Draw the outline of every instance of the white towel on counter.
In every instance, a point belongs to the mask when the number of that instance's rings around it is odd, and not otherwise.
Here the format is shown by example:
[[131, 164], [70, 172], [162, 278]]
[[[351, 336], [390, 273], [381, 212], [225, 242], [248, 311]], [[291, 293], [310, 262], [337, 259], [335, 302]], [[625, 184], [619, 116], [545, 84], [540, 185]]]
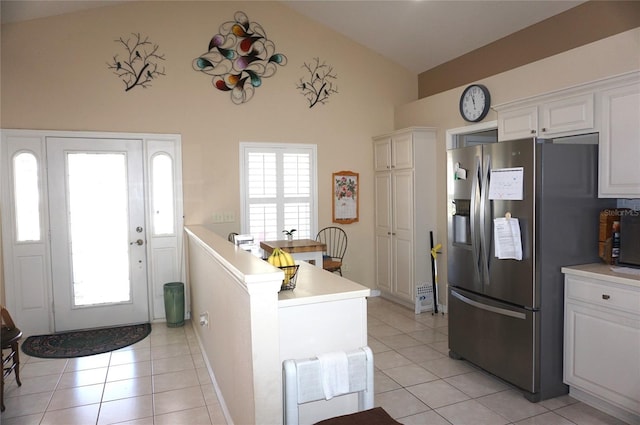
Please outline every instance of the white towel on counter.
[[348, 358], [346, 352], [332, 352], [321, 354], [317, 356], [320, 362], [320, 369], [325, 399], [329, 400], [335, 396], [348, 393], [349, 391], [349, 379]]

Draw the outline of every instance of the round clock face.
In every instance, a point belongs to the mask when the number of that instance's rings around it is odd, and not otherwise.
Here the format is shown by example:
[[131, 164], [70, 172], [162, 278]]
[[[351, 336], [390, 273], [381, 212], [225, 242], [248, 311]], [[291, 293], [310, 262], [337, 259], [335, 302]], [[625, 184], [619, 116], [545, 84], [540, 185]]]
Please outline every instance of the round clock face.
[[484, 85], [469, 85], [464, 91], [460, 99], [460, 104], [459, 106], [462, 117], [466, 120], [472, 122], [476, 122], [482, 120], [487, 114], [490, 108], [490, 95], [488, 90]]

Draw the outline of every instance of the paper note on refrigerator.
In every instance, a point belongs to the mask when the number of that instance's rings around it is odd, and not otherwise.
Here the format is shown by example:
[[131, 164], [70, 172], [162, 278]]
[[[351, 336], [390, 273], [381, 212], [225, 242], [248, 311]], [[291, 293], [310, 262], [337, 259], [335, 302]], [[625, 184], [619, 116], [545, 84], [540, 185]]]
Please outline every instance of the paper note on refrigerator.
[[523, 200], [523, 195], [524, 167], [516, 167], [512, 168], [492, 169], [490, 177], [489, 198], [491, 200]]
[[509, 259], [522, 260], [522, 245], [519, 221], [517, 218], [500, 217], [494, 219], [494, 237], [495, 257], [502, 259]]

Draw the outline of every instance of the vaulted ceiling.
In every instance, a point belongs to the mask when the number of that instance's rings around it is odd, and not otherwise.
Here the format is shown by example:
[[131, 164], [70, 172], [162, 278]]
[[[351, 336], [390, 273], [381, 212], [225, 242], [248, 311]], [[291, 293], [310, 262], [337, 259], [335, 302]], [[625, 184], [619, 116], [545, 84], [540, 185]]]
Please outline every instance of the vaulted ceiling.
[[[498, 1], [478, 0], [401, 0], [383, 1], [352, 0], [348, 1], [283, 1], [288, 7], [350, 38], [368, 48], [418, 74], [576, 6], [584, 2], [579, 0], [556, 0], [552, 1], [530, 0], [502, 0]], [[124, 2], [118, 1], [1, 0], [2, 23], [7, 23], [73, 12], [84, 9], [108, 6]]]

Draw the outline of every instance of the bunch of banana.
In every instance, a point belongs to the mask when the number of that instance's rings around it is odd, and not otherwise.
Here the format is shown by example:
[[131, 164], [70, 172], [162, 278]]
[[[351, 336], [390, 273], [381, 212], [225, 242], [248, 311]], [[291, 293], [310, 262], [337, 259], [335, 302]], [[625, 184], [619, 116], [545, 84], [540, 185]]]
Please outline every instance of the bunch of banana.
[[285, 275], [284, 284], [288, 284], [296, 272], [296, 268], [287, 266], [294, 266], [295, 262], [293, 258], [289, 253], [278, 248], [275, 248], [272, 253], [267, 260], [270, 264], [276, 267], [285, 267], [284, 269]]

